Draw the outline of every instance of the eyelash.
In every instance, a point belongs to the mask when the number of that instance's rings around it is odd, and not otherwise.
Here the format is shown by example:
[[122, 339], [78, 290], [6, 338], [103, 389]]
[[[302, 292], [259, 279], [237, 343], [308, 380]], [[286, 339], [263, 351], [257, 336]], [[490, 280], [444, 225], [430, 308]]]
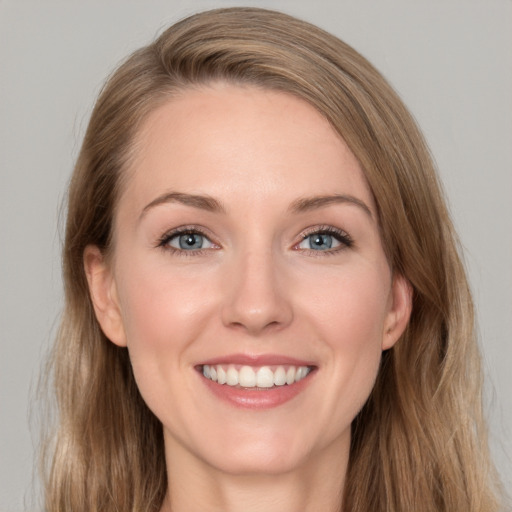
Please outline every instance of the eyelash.
[[[293, 246], [294, 249], [304, 251], [315, 256], [332, 255], [349, 248], [353, 247], [354, 242], [348, 233], [340, 229], [327, 225], [322, 225], [309, 228], [301, 234], [300, 241]], [[196, 234], [204, 237], [211, 241], [211, 236], [198, 226], [189, 225], [176, 228], [163, 234], [158, 240], [156, 246], [167, 252], [181, 256], [200, 256], [212, 249], [183, 250], [175, 248], [169, 245], [170, 241], [177, 236], [189, 234]], [[300, 249], [296, 247], [308, 237], [315, 234], [333, 236], [340, 244], [340, 246], [331, 250], [321, 251], [310, 249]], [[219, 247], [215, 242], [211, 242], [214, 246]]]
[[321, 251], [310, 249], [302, 249], [302, 251], [306, 251], [314, 256], [318, 256], [333, 255], [354, 246], [354, 241], [347, 232], [329, 225], [321, 225], [309, 228], [301, 234], [301, 239], [299, 243], [294, 245], [294, 248], [298, 246], [301, 242], [305, 240], [310, 236], [315, 234], [324, 235], [329, 235], [336, 239], [340, 244], [340, 246], [331, 250]]
[[[212, 249], [183, 250], [175, 248], [169, 245], [169, 242], [174, 238], [181, 235], [194, 234], [199, 235], [211, 240], [211, 235], [207, 234], [204, 230], [197, 226], [189, 225], [191, 226], [184, 226], [172, 229], [172, 230], [165, 233], [160, 237], [156, 245], [163, 250], [172, 254], [186, 257], [191, 256], [198, 256], [204, 254]], [[215, 246], [219, 247], [215, 242], [211, 242]]]

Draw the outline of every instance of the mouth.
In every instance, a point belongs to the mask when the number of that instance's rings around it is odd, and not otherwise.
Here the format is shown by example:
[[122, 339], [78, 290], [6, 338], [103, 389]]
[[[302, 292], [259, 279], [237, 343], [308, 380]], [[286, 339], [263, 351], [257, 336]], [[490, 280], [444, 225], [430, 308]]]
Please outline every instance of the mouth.
[[223, 364], [199, 365], [199, 370], [205, 378], [219, 384], [242, 389], [267, 390], [284, 386], [289, 386], [304, 379], [314, 370], [314, 366], [276, 365], [252, 366], [247, 365]]
[[208, 389], [218, 398], [236, 407], [246, 409], [267, 409], [276, 407], [290, 401], [301, 394], [309, 385], [317, 371], [318, 367], [307, 362], [284, 357], [257, 357], [233, 356], [231, 357], [208, 361], [196, 366], [195, 369]]

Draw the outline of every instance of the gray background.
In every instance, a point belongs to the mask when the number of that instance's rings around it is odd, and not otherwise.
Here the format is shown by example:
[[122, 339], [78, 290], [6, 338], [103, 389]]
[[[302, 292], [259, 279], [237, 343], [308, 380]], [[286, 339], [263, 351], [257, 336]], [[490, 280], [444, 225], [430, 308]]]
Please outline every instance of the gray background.
[[41, 362], [52, 338], [62, 301], [59, 261], [60, 233], [58, 227], [59, 208], [92, 104], [104, 79], [119, 60], [154, 37], [165, 25], [200, 9], [243, 4], [280, 9], [317, 24], [341, 37], [370, 59], [388, 77], [417, 118], [435, 155], [450, 201], [450, 207], [461, 236], [477, 306], [486, 377], [486, 409], [490, 422], [492, 447], [503, 479], [512, 488], [512, 338], [512, 2], [508, 0], [282, 0], [253, 2], [156, 0], [139, 1], [0, 0], [0, 512], [18, 512], [31, 506], [34, 447], [37, 443], [37, 416], [31, 437], [28, 415], [38, 405], [33, 395]]

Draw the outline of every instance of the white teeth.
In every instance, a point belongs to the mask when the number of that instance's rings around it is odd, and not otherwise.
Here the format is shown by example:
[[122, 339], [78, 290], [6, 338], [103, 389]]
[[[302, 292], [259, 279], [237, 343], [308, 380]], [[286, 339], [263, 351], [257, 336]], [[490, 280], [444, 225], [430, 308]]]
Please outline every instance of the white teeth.
[[256, 374], [252, 368], [248, 366], [244, 366], [239, 370], [238, 378], [240, 386], [245, 387], [254, 387], [256, 384]]
[[226, 376], [226, 383], [231, 386], [235, 386], [239, 384], [239, 373], [234, 367], [230, 366], [227, 371]]
[[[307, 372], [307, 368], [305, 367], [299, 367], [296, 372], [295, 379], [296, 382], [300, 380], [306, 376]], [[212, 374], [212, 379], [214, 379], [213, 375], [213, 371]], [[213, 367], [212, 370], [214, 370]]]
[[227, 382], [227, 378], [225, 370], [220, 366], [218, 366], [217, 369], [217, 382], [220, 384], [224, 384]]
[[285, 384], [286, 384], [286, 372], [282, 366], [279, 366], [274, 373], [274, 384], [277, 386], [281, 386]]
[[293, 366], [286, 367], [282, 366], [274, 367], [264, 366], [256, 368], [246, 365], [239, 367], [239, 371], [234, 365], [225, 366], [219, 365], [203, 365], [203, 374], [206, 378], [211, 380], [220, 384], [226, 384], [230, 386], [240, 386], [246, 388], [270, 388], [276, 386], [290, 385], [303, 379], [310, 373], [311, 368], [304, 366], [297, 367]]
[[271, 388], [274, 384], [274, 374], [270, 368], [266, 367], [261, 367], [257, 373], [257, 386], [261, 388]]

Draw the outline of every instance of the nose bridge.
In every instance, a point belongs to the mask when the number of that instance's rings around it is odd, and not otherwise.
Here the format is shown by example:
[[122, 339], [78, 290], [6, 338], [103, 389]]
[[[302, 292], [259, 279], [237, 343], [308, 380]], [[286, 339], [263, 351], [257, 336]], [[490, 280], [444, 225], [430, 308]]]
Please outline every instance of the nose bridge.
[[247, 247], [241, 250], [236, 254], [228, 271], [226, 300], [224, 305], [223, 320], [226, 325], [242, 327], [252, 334], [256, 334], [270, 327], [278, 328], [286, 325], [291, 321], [293, 314], [291, 304], [287, 297], [282, 275], [279, 271], [278, 259], [270, 244], [263, 247]]

